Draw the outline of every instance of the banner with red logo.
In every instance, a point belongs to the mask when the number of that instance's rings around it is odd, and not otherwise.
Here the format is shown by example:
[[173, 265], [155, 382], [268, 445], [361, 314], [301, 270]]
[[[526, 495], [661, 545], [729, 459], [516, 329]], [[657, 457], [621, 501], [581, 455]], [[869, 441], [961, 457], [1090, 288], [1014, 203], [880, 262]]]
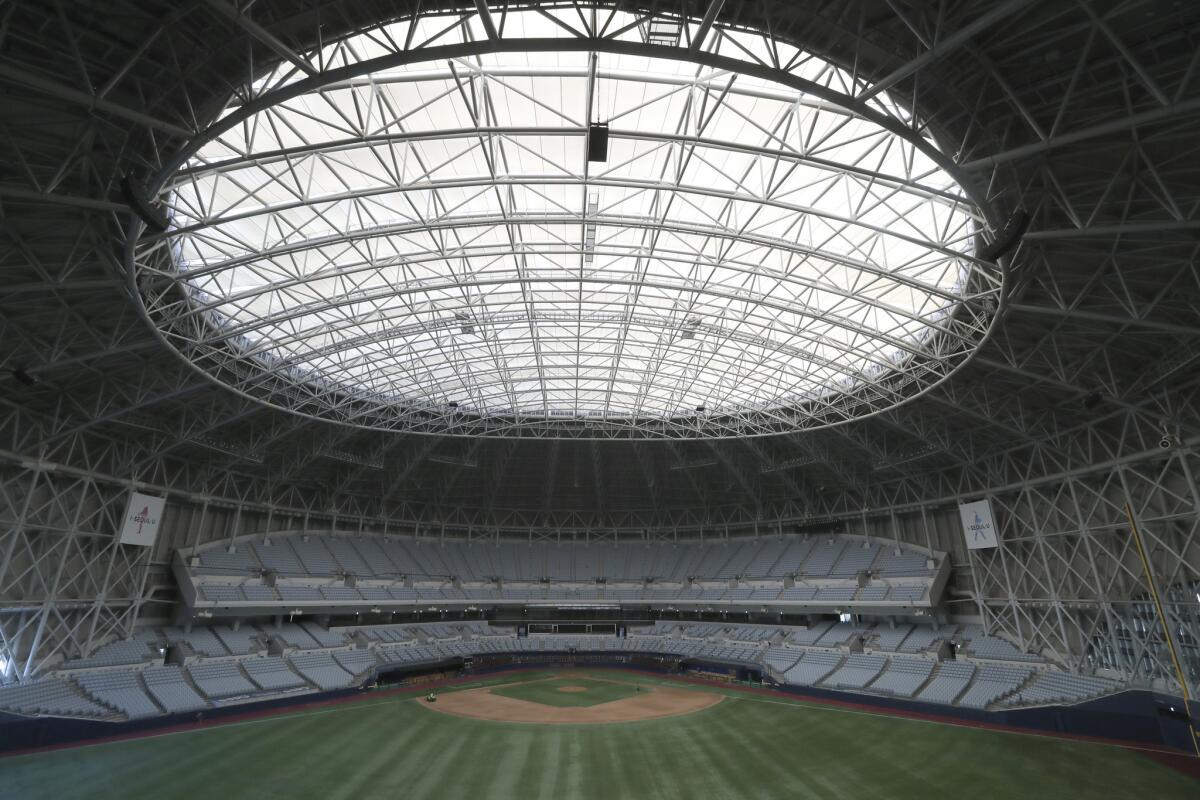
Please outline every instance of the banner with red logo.
[[156, 540], [165, 504], [165, 498], [155, 497], [132, 491], [119, 538], [119, 543], [141, 546], [152, 546]]

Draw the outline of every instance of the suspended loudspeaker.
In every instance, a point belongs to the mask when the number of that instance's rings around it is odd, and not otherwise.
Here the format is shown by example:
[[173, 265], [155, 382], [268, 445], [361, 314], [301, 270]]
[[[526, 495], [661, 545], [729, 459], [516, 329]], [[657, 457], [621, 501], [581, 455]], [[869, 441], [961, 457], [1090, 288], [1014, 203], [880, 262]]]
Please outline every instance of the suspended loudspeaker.
[[608, 124], [595, 123], [589, 126], [587, 138], [587, 161], [592, 162], [606, 162], [608, 158], [608, 148], [609, 128]]
[[24, 366], [19, 366], [11, 370], [11, 374], [16, 381], [26, 386], [36, 386], [39, 382], [37, 377], [29, 372]]
[[169, 221], [164, 210], [150, 202], [147, 198], [144, 186], [127, 174], [121, 181], [121, 189], [124, 200], [141, 220], [153, 231], [160, 233], [167, 231]]

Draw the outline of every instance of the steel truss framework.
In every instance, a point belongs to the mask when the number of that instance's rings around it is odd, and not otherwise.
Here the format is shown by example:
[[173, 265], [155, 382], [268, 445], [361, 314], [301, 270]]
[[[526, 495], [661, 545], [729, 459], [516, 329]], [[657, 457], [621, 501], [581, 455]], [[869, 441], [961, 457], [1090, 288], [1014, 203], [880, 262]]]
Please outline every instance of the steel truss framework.
[[[0, 123], [0, 363], [0, 456], [4, 507], [0, 509], [0, 627], [8, 680], [118, 634], [140, 613], [164, 614], [167, 550], [238, 533], [303, 526], [493, 536], [500, 530], [528, 537], [719, 536], [834, 518], [956, 553], [957, 612], [979, 614], [993, 630], [1079, 665], [1097, 664], [1172, 686], [1161, 634], [1144, 617], [1149, 584], [1130, 548], [1125, 503], [1131, 506], [1182, 650], [1198, 604], [1185, 590], [1200, 577], [1196, 548], [1200, 273], [1196, 258], [1200, 187], [1193, 169], [1200, 102], [1200, 56], [1190, 36], [1197, 10], [1151, 2], [967, 2], [938, 6], [854, 2], [835, 4], [660, 4], [649, 10], [770, 32], [838, 63], [908, 108], [921, 109], [966, 186], [981, 186], [1001, 218], [1023, 206], [1033, 220], [1008, 277], [1008, 299], [989, 339], [969, 364], [915, 401], [836, 427], [750, 439], [608, 442], [570, 421], [505, 440], [374, 434], [282, 412], [213, 384], [165, 348], [137, 311], [119, 248], [131, 215], [117, 188], [122, 173], [155, 174], [214, 118], [230, 96], [250, 96], [253, 80], [284, 60], [305, 74], [325, 69], [304, 59], [319, 43], [413, 11], [401, 3], [261, 3], [246, 9], [214, 0], [182, 7], [135, 3], [102, 20], [73, 4], [13, 3], [0, 26], [0, 86], [8, 113]], [[170, 534], [152, 554], [123, 551], [109, 539], [131, 483], [170, 495]], [[991, 495], [1003, 525], [1001, 550], [980, 556], [959, 547], [952, 503]], [[456, 8], [465, 24], [486, 26], [473, 3]]]
[[[367, 534], [465, 538], [482, 544], [500, 539], [535, 542], [680, 541], [745, 536], [783, 536], [839, 520], [848, 532], [900, 540], [951, 552], [957, 586], [968, 587], [947, 610], [957, 615], [977, 613], [989, 629], [1077, 671], [1108, 670], [1138, 684], [1170, 689], [1178, 684], [1163, 629], [1148, 602], [1152, 584], [1165, 597], [1170, 636], [1182, 657], [1191, 692], [1200, 688], [1200, 568], [1200, 488], [1195, 479], [1200, 456], [1180, 448], [1140, 462], [988, 492], [998, 519], [1001, 547], [993, 551], [965, 550], [954, 505], [943, 502], [831, 515], [820, 520], [796, 516], [665, 527], [529, 527], [517, 519], [502, 527], [459, 521], [433, 524], [228, 501], [228, 497], [173, 496], [164, 535], [153, 550], [116, 545], [113, 536], [130, 487], [44, 464], [31, 471], [10, 470], [1, 488], [16, 517], [4, 520], [5, 583], [0, 584], [0, 633], [10, 656], [9, 677], [23, 677], [64, 656], [85, 654], [112, 637], [128, 634], [143, 607], [153, 608], [157, 619], [167, 615], [173, 587], [166, 565], [176, 550], [272, 531], [358, 531]], [[1131, 517], [1146, 543], [1151, 574], [1145, 572], [1130, 534]]]
[[[684, 26], [678, 47], [645, 40], [645, 15], [567, 8], [504, 12], [496, 37], [487, 35], [482, 16], [430, 15], [356, 34], [304, 56], [319, 72], [285, 61], [170, 159], [151, 181], [167, 198], [176, 232], [142, 237], [131, 257], [148, 314], [186, 357], [236, 389], [284, 408], [368, 427], [472, 435], [554, 435], [564, 417], [594, 438], [745, 436], [834, 424], [903, 402], [954, 373], [981, 343], [1001, 304], [1000, 270], [971, 256], [981, 219], [947, 173], [958, 168], [938, 150], [923, 122], [858, 77], [761, 33], [713, 23], [701, 43], [699, 18]], [[583, 145], [590, 121], [601, 116], [612, 125], [607, 164], [588, 163]]]

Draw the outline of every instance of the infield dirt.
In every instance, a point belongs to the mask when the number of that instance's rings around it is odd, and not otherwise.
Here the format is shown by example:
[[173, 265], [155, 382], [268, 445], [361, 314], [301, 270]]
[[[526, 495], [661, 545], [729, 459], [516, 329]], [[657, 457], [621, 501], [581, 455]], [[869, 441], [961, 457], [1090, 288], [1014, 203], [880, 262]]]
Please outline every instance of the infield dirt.
[[[425, 708], [456, 716], [495, 721], [540, 724], [576, 724], [630, 722], [665, 718], [697, 712], [722, 702], [724, 695], [680, 688], [658, 686], [644, 688], [634, 696], [586, 707], [557, 707], [491, 693], [492, 686], [441, 694], [435, 704], [422, 704]], [[568, 691], [573, 687], [563, 687], [558, 691]]]

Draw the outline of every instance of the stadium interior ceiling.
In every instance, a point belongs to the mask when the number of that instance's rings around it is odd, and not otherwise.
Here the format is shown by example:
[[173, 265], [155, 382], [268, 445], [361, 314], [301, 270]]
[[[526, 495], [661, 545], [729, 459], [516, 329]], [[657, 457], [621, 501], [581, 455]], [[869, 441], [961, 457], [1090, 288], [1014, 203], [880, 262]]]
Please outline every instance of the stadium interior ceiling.
[[[972, 616], [1011, 641], [1084, 660], [1109, 647], [1118, 672], [1200, 692], [1200, 593], [1200, 176], [1200, 8], [1191, 2], [1006, 0], [793, 2], [498, 3], [313, 0], [15, 4], [0, 9], [0, 646], [5, 682], [170, 613], [178, 595], [168, 564], [175, 550], [272, 530], [350, 531], [557, 542], [774, 536], [837, 530], [906, 542], [952, 554], [949, 612]], [[113, 538], [132, 488], [168, 498], [162, 533], [153, 549], [120, 546]], [[1001, 534], [995, 551], [965, 548], [956, 504], [990, 498]], [[583, 149], [592, 122], [610, 122], [608, 163], [588, 162]], [[449, 105], [394, 125], [388, 96]], [[557, 118], [543, 114], [547, 84], [564, 97]], [[325, 131], [311, 110], [321, 102], [340, 115]], [[1154, 593], [1164, 600], [1166, 634], [1148, 607]], [[670, 112], [634, 108], [661, 94]], [[168, 214], [173, 231], [152, 230], [155, 214]]]

